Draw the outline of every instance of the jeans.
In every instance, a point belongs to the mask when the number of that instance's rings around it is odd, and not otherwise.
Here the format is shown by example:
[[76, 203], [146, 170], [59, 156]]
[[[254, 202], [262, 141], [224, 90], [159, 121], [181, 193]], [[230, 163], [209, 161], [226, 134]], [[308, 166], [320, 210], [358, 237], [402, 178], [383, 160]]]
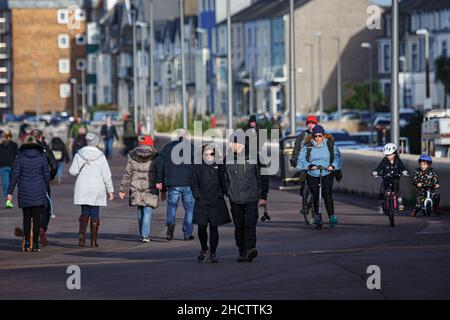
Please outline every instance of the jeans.
[[83, 205], [81, 207], [81, 215], [85, 217], [89, 217], [92, 219], [99, 219], [100, 208], [99, 206], [95, 206]]
[[167, 220], [167, 225], [175, 225], [176, 213], [178, 206], [178, 204], [181, 197], [183, 205], [185, 211], [185, 215], [183, 225], [183, 229], [184, 237], [186, 238], [192, 235], [193, 231], [193, 213], [195, 201], [190, 187], [169, 187], [168, 190]]
[[63, 168], [63, 162], [61, 161], [57, 163], [57, 177], [61, 177], [62, 176]]
[[113, 154], [113, 145], [114, 139], [106, 139], [104, 140], [105, 150], [105, 155], [107, 159], [111, 159]]
[[7, 197], [8, 193], [8, 190], [10, 182], [10, 178], [12, 171], [13, 170], [9, 167], [1, 167], [0, 170], [0, 174], [2, 182], [2, 190], [5, 197]]
[[151, 231], [152, 212], [152, 208], [150, 207], [139, 207], [138, 210], [138, 216], [139, 228], [141, 239], [145, 239], [150, 237]]

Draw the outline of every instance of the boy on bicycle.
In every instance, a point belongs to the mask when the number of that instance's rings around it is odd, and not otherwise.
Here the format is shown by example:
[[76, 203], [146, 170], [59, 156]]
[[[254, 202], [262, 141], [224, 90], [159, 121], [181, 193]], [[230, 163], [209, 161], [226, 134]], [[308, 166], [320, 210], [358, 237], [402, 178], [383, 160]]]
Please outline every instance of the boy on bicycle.
[[397, 152], [397, 147], [394, 143], [389, 143], [384, 147], [383, 152], [384, 156], [385, 156], [376, 169], [372, 173], [373, 176], [381, 176], [383, 180], [380, 186], [379, 200], [378, 209], [378, 213], [384, 214], [383, 205], [384, 200], [384, 196], [386, 189], [391, 181], [393, 184], [393, 190], [397, 196], [397, 199], [399, 210], [404, 210], [403, 199], [401, 198], [400, 187], [400, 176], [409, 174], [408, 173], [407, 169], [403, 163], [400, 159]]
[[421, 156], [418, 160], [419, 164], [419, 168], [416, 169], [413, 179], [413, 184], [416, 188], [416, 205], [414, 210], [411, 214], [414, 218], [420, 211], [424, 204], [424, 202], [427, 196], [427, 188], [431, 188], [433, 203], [433, 212], [438, 213], [439, 208], [440, 196], [436, 190], [440, 188], [439, 181], [439, 177], [435, 170], [432, 167], [432, 158], [426, 154]]

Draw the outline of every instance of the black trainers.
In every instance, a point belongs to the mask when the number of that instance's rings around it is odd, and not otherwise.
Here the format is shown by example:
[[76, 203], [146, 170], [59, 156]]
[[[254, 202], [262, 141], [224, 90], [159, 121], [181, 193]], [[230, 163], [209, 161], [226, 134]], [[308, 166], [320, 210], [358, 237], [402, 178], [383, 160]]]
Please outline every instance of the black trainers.
[[246, 259], [244, 255], [240, 255], [237, 260], [237, 262], [246, 262]]
[[36, 252], [41, 252], [39, 245], [33, 245], [32, 252], [38, 253]]
[[202, 263], [206, 262], [208, 251], [209, 253], [209, 249], [207, 248], [208, 249], [204, 250], [201, 251], [197, 261], [200, 263]]
[[253, 248], [249, 250], [246, 255], [245, 258], [247, 262], [251, 262], [257, 257], [258, 253], [258, 251], [254, 248]]
[[185, 241], [191, 241], [195, 239], [196, 238], [192, 235], [191, 235], [187, 237], [185, 237]]
[[172, 225], [168, 225], [166, 236], [166, 239], [169, 241], [173, 240], [174, 230], [175, 230], [175, 226], [173, 223]]
[[219, 263], [219, 261], [216, 256], [217, 255], [212, 253], [210, 256], [209, 261], [211, 263], [216, 264], [214, 263]]

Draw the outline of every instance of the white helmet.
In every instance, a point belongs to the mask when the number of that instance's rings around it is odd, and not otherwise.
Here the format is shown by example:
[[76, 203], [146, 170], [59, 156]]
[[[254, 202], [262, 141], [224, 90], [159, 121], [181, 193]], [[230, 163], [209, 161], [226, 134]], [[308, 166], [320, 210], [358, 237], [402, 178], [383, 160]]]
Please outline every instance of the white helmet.
[[393, 143], [389, 143], [385, 145], [383, 150], [383, 154], [387, 156], [387, 155], [391, 155], [395, 153], [397, 150], [397, 146]]

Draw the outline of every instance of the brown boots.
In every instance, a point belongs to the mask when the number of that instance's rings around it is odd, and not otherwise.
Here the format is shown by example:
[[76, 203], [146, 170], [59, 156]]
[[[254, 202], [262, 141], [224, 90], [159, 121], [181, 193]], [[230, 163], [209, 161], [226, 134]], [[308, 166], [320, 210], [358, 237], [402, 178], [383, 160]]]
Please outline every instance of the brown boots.
[[98, 219], [91, 219], [90, 223], [91, 231], [91, 247], [99, 247], [98, 243], [97, 242], [98, 228], [99, 230], [100, 220]]
[[[86, 245], [85, 240], [85, 236], [88, 224], [89, 224], [89, 217], [84, 216], [80, 216], [79, 221], [80, 228], [79, 231], [79, 246], [81, 247], [85, 247]], [[90, 221], [91, 241], [91, 247], [99, 247], [97, 240], [98, 231], [100, 223], [100, 219], [92, 219], [92, 217]]]
[[85, 247], [85, 235], [89, 220], [89, 217], [84, 216], [80, 216], [79, 221], [79, 246], [81, 247]]

